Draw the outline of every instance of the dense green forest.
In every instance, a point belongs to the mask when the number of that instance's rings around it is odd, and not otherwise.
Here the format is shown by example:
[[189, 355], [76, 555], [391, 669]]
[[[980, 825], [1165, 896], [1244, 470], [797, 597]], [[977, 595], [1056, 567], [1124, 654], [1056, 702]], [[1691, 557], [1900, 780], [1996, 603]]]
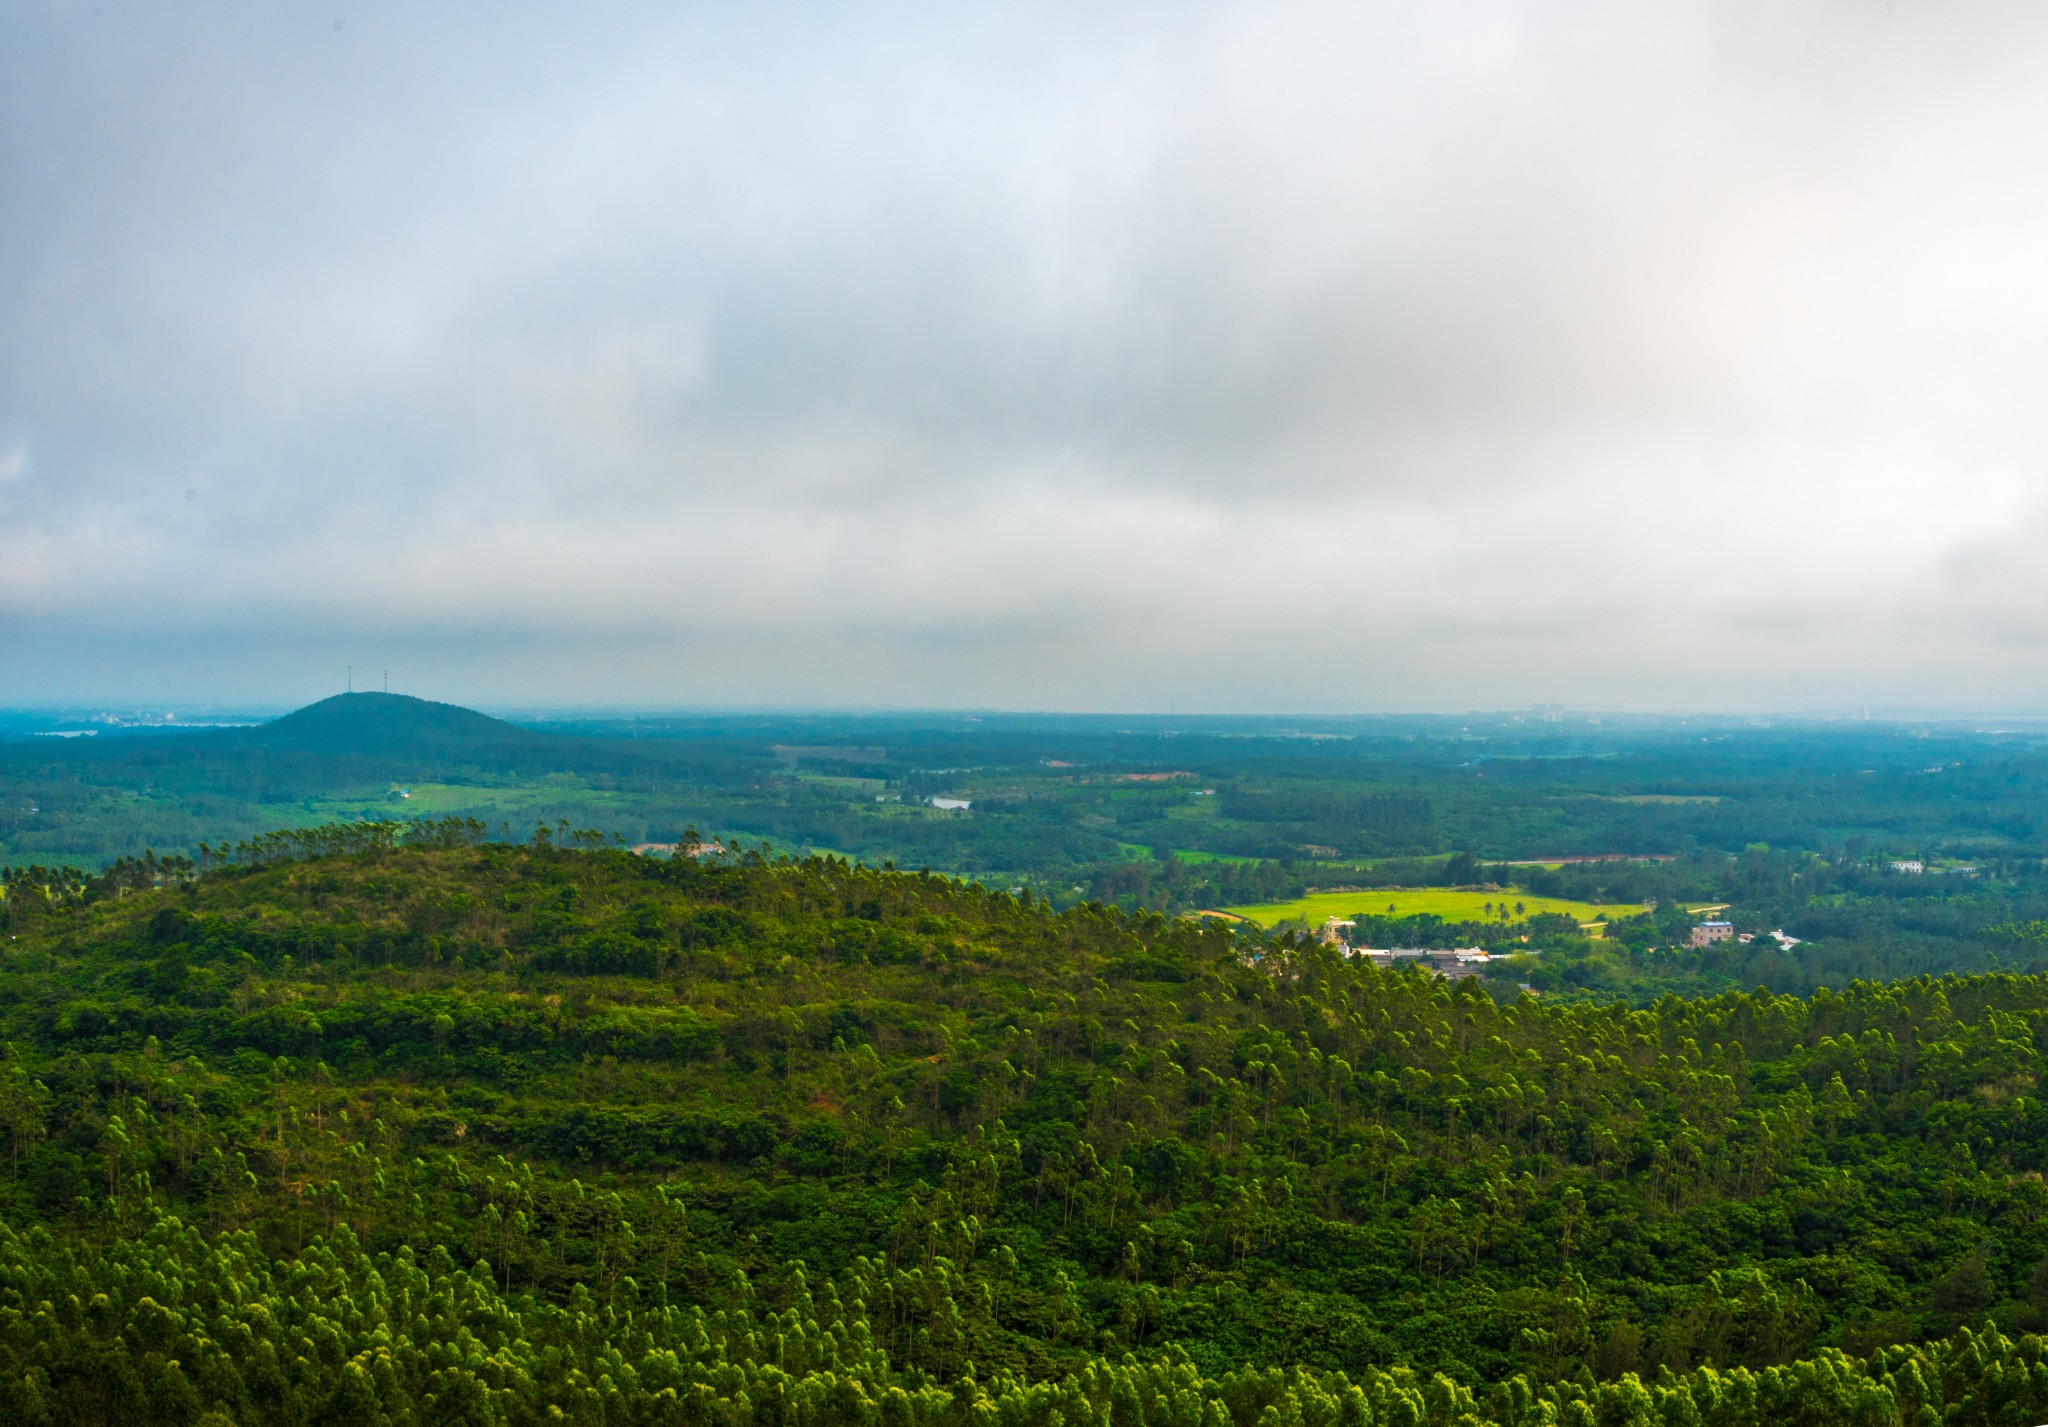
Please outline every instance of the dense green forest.
[[2002, 974], [1653, 1001], [1560, 999], [1376, 968], [1314, 942], [912, 873], [746, 850], [668, 861], [606, 848], [601, 832], [499, 844], [478, 822], [337, 828], [79, 874], [20, 868], [4, 878], [0, 1082], [0, 1415], [26, 1422], [588, 1421], [1291, 1424], [2035, 1422], [2048, 1413], [2048, 1116], [2037, 1087], [2048, 1030], [2048, 978]]

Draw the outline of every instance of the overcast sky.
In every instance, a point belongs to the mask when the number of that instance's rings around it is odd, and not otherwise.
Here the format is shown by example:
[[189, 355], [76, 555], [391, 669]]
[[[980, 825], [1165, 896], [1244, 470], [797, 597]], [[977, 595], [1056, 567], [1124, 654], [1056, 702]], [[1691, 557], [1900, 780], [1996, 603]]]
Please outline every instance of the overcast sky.
[[2048, 711], [2048, 10], [2028, 3], [868, 5], [145, 4], [0, 5], [0, 700], [308, 700], [391, 667], [393, 688], [472, 703], [1375, 710], [1519, 706], [1788, 710], [1862, 706]]

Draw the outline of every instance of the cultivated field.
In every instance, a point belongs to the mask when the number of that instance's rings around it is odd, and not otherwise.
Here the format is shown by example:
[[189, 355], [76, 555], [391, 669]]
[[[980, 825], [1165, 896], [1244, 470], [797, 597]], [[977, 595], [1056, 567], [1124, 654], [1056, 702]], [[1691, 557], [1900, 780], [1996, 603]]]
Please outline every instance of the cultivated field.
[[1391, 916], [1434, 914], [1448, 921], [1500, 920], [1504, 907], [1508, 921], [1539, 913], [1564, 913], [1586, 924], [1638, 913], [1644, 908], [1633, 905], [1601, 905], [1532, 895], [1518, 891], [1490, 892], [1443, 888], [1390, 888], [1373, 890], [1315, 893], [1284, 903], [1232, 907], [1223, 909], [1268, 927], [1288, 919], [1299, 919], [1316, 926], [1329, 917], [1348, 918], [1357, 913]]

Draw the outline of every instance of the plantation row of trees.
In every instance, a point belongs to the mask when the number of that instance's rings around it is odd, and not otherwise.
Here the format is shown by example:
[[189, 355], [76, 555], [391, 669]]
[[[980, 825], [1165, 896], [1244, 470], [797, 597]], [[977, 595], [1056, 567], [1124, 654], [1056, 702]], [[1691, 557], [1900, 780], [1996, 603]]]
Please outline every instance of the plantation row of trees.
[[[1906, 1427], [2022, 1423], [2048, 1414], [2048, 1343], [1965, 1330], [1940, 1343], [1882, 1350], [1861, 1361], [1835, 1352], [1783, 1367], [1534, 1383], [1519, 1376], [1483, 1390], [1404, 1368], [1339, 1371], [1245, 1368], [1209, 1376], [1180, 1353], [1091, 1361], [1053, 1381], [987, 1373], [962, 1358], [945, 1377], [892, 1363], [874, 1304], [896, 1305], [879, 1265], [865, 1261], [816, 1290], [801, 1264], [758, 1284], [743, 1274], [691, 1285], [688, 1305], [632, 1284], [603, 1304], [581, 1285], [560, 1304], [504, 1295], [485, 1261], [463, 1268], [442, 1248], [369, 1255], [345, 1226], [280, 1262], [246, 1234], [207, 1238], [162, 1215], [105, 1250], [72, 1251], [44, 1232], [0, 1233], [0, 1416], [19, 1427], [277, 1427], [300, 1423], [584, 1424], [588, 1427], [998, 1427], [1635, 1427]], [[922, 1335], [934, 1342], [958, 1337], [960, 1283], [924, 1290]]]

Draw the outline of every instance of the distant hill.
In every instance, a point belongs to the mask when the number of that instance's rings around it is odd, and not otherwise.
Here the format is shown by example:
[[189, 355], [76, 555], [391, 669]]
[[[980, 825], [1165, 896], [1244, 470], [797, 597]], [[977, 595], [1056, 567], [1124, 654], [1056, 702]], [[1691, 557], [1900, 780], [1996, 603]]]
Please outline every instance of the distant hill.
[[[567, 775], [543, 804], [521, 801], [521, 814], [593, 826], [603, 801], [587, 791], [599, 779], [651, 789], [680, 745], [664, 741], [603, 740], [528, 730], [459, 706], [400, 695], [353, 693], [329, 698], [258, 726], [0, 743], [0, 865], [60, 862], [101, 865], [148, 848], [167, 855], [275, 830], [321, 799], [340, 817], [422, 815], [423, 805], [388, 800], [395, 784], [445, 783], [478, 789], [470, 803], [441, 799], [436, 812], [490, 812], [490, 787]], [[701, 803], [671, 795], [653, 821], [637, 819], [626, 827], [633, 841], [672, 840], [700, 814]], [[12, 1420], [0, 1395], [0, 1423]]]
[[368, 692], [336, 695], [240, 734], [242, 740], [263, 746], [325, 755], [446, 758], [470, 754], [496, 755], [537, 749], [561, 741], [459, 706], [402, 695]]

